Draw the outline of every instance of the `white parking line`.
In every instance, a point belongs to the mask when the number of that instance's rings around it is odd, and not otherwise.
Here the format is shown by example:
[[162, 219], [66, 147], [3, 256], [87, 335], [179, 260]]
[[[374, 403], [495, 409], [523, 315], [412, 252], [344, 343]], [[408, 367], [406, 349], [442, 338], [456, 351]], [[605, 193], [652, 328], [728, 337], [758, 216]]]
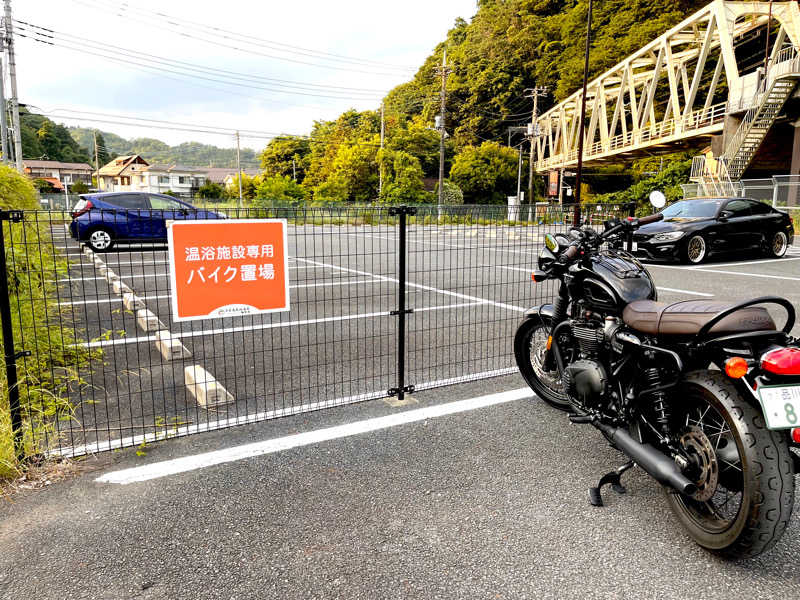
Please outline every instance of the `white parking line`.
[[700, 271], [704, 273], [715, 273], [729, 275], [733, 275], [749, 277], [773, 279], [791, 281], [800, 281], [800, 277], [793, 277], [773, 275], [754, 273], [747, 273], [719, 270], [705, 269]]
[[[170, 275], [167, 273], [148, 273], [146, 274], [136, 274], [126, 275], [125, 277], [130, 279], [137, 278], [148, 278], [163, 277], [167, 277]], [[101, 277], [81, 277], [63, 278], [56, 281], [60, 282], [88, 281], [101, 280], [106, 280], [106, 277]]]
[[327, 428], [195, 455], [188, 456], [108, 473], [97, 478], [95, 482], [106, 483], [127, 484], [146, 481], [226, 463], [232, 462], [342, 438], [350, 437], [439, 417], [451, 415], [488, 407], [532, 397], [530, 388], [519, 388], [514, 390], [433, 406], [398, 413]]
[[[308, 288], [323, 287], [340, 286], [357, 285], [373, 283], [380, 283], [382, 280], [374, 279], [372, 280], [340, 281], [306, 284], [290, 285], [290, 288]], [[106, 298], [102, 299], [90, 300], [71, 302], [62, 302], [58, 304], [61, 306], [69, 306], [93, 304], [102, 304], [118, 302], [122, 302], [122, 298]], [[143, 300], [158, 299], [164, 299], [171, 298], [171, 294], [166, 295], [144, 296], [138, 297]]]
[[[475, 245], [466, 246], [464, 245], [433, 241], [429, 241], [409, 239], [407, 243], [423, 244], [469, 250], [484, 250], [492, 252], [503, 253], [520, 254], [528, 256], [538, 255], [539, 251], [533, 251], [515, 250], [508, 248], [496, 248], [488, 246]], [[396, 241], [395, 237], [375, 234], [359, 233], [350, 233], [346, 235], [368, 237], [382, 239], [388, 241]]]
[[778, 262], [782, 263], [796, 260], [800, 260], [800, 257], [796, 258], [784, 258], [759, 260], [744, 262], [738, 262], [722, 263], [718, 264], [714, 263], [706, 265], [698, 265], [685, 268], [695, 270], [701, 270], [713, 267], [718, 268], [722, 267], [737, 266], [774, 263]]
[[[416, 283], [406, 282], [406, 286], [434, 292], [466, 300], [482, 302], [491, 305], [516, 312], [525, 312], [526, 308], [518, 307], [513, 305], [497, 302], [483, 298], [468, 295], [441, 289]], [[325, 263], [299, 258], [296, 259], [299, 261], [327, 267], [333, 269], [360, 275], [373, 277], [391, 282], [398, 283], [397, 279], [354, 269], [351, 269]]]
[[678, 293], [680, 293], [705, 297], [713, 297], [714, 294], [698, 292], [679, 289], [670, 288], [664, 287], [657, 287], [657, 290]]
[[[264, 323], [252, 325], [224, 327], [194, 331], [182, 331], [172, 332], [176, 336], [182, 338], [190, 338], [231, 333], [262, 330], [323, 323], [337, 322], [370, 318], [392, 316], [390, 311], [375, 312], [313, 319], [309, 319], [271, 323]], [[142, 336], [108, 340], [102, 340], [91, 342], [85, 342], [77, 345], [86, 348], [94, 348], [133, 344], [155, 341], [155, 336]], [[420, 312], [458, 308], [470, 305], [486, 304], [490, 305], [495, 303], [478, 299], [472, 303], [463, 303], [428, 307], [414, 308], [415, 312]]]

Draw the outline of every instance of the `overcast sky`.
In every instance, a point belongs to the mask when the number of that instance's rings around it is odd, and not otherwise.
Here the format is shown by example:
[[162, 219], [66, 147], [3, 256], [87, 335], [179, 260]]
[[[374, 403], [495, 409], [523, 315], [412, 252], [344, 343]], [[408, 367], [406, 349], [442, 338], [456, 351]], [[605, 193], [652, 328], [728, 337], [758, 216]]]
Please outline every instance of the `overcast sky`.
[[[400, 2], [358, 0], [318, 1], [228, 0], [224, 1], [150, 0], [111, 3], [101, 0], [12, 0], [14, 18], [30, 25], [14, 25], [18, 33], [29, 37], [17, 37], [17, 64], [20, 101], [47, 112], [62, 109], [119, 114], [201, 125], [279, 133], [308, 133], [314, 119], [332, 119], [348, 108], [375, 109], [386, 91], [410, 78], [459, 17], [469, 20], [476, 10], [476, 0], [407, 0]], [[173, 144], [189, 140], [231, 147], [232, 137], [54, 118], [58, 122], [93, 127], [128, 137], [154, 137]], [[191, 79], [174, 73], [175, 65], [145, 63], [143, 54], [152, 55], [151, 61], [166, 58], [203, 68]], [[334, 87], [301, 89], [306, 95], [274, 91], [278, 84], [254, 77]], [[242, 138], [242, 146], [262, 148], [267, 140]], [[57, 43], [58, 47], [33, 41], [30, 36], [38, 32], [38, 39]], [[317, 54], [321, 52], [354, 58], [359, 62]], [[97, 54], [111, 54], [126, 62], [116, 62]], [[31, 29], [31, 25], [56, 31], [56, 37], [41, 29]], [[239, 86], [214, 80], [229, 81], [231, 72]], [[126, 55], [111, 46], [134, 51]], [[272, 42], [298, 47], [285, 48]]]

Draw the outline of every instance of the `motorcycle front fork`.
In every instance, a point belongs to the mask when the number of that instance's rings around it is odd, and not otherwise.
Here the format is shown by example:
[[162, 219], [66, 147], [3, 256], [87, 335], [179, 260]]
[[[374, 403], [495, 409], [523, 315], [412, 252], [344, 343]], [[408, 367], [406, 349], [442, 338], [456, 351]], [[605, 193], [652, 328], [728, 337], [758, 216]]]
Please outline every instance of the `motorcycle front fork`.
[[555, 328], [566, 318], [569, 301], [568, 291], [565, 284], [562, 282], [559, 289], [559, 293], [554, 303], [554, 308], [550, 331], [547, 342], [547, 347], [543, 359], [543, 367], [544, 371], [549, 372], [555, 370], [556, 362], [552, 348], [552, 338]]

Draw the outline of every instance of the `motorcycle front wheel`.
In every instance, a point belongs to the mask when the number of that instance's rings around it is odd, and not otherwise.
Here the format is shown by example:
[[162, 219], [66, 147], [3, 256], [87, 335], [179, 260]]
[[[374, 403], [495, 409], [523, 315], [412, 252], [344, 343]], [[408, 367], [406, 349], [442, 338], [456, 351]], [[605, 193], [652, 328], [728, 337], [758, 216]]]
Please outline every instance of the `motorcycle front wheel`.
[[571, 406], [563, 388], [563, 384], [557, 371], [545, 371], [543, 367], [543, 360], [547, 342], [551, 329], [550, 319], [536, 315], [524, 320], [516, 331], [514, 342], [514, 349], [516, 361], [521, 374], [533, 391], [548, 404], [559, 410], [566, 411], [570, 410]]
[[687, 455], [693, 459], [685, 475], [697, 485], [697, 492], [690, 497], [667, 490], [668, 502], [683, 527], [698, 544], [728, 559], [736, 559], [756, 556], [771, 548], [779, 540], [789, 523], [794, 500], [794, 466], [784, 433], [767, 429], [761, 412], [742, 399], [733, 383], [720, 372], [696, 371], [685, 378], [675, 396], [680, 399], [673, 407], [671, 425]]

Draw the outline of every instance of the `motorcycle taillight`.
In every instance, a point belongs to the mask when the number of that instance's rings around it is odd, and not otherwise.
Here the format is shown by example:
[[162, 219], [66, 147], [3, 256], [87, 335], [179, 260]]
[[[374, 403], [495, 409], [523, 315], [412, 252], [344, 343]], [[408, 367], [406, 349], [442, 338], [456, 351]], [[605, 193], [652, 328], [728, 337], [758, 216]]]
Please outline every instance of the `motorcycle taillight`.
[[778, 375], [800, 375], [800, 348], [794, 347], [789, 347], [772, 350], [762, 355], [760, 363], [763, 370]]

